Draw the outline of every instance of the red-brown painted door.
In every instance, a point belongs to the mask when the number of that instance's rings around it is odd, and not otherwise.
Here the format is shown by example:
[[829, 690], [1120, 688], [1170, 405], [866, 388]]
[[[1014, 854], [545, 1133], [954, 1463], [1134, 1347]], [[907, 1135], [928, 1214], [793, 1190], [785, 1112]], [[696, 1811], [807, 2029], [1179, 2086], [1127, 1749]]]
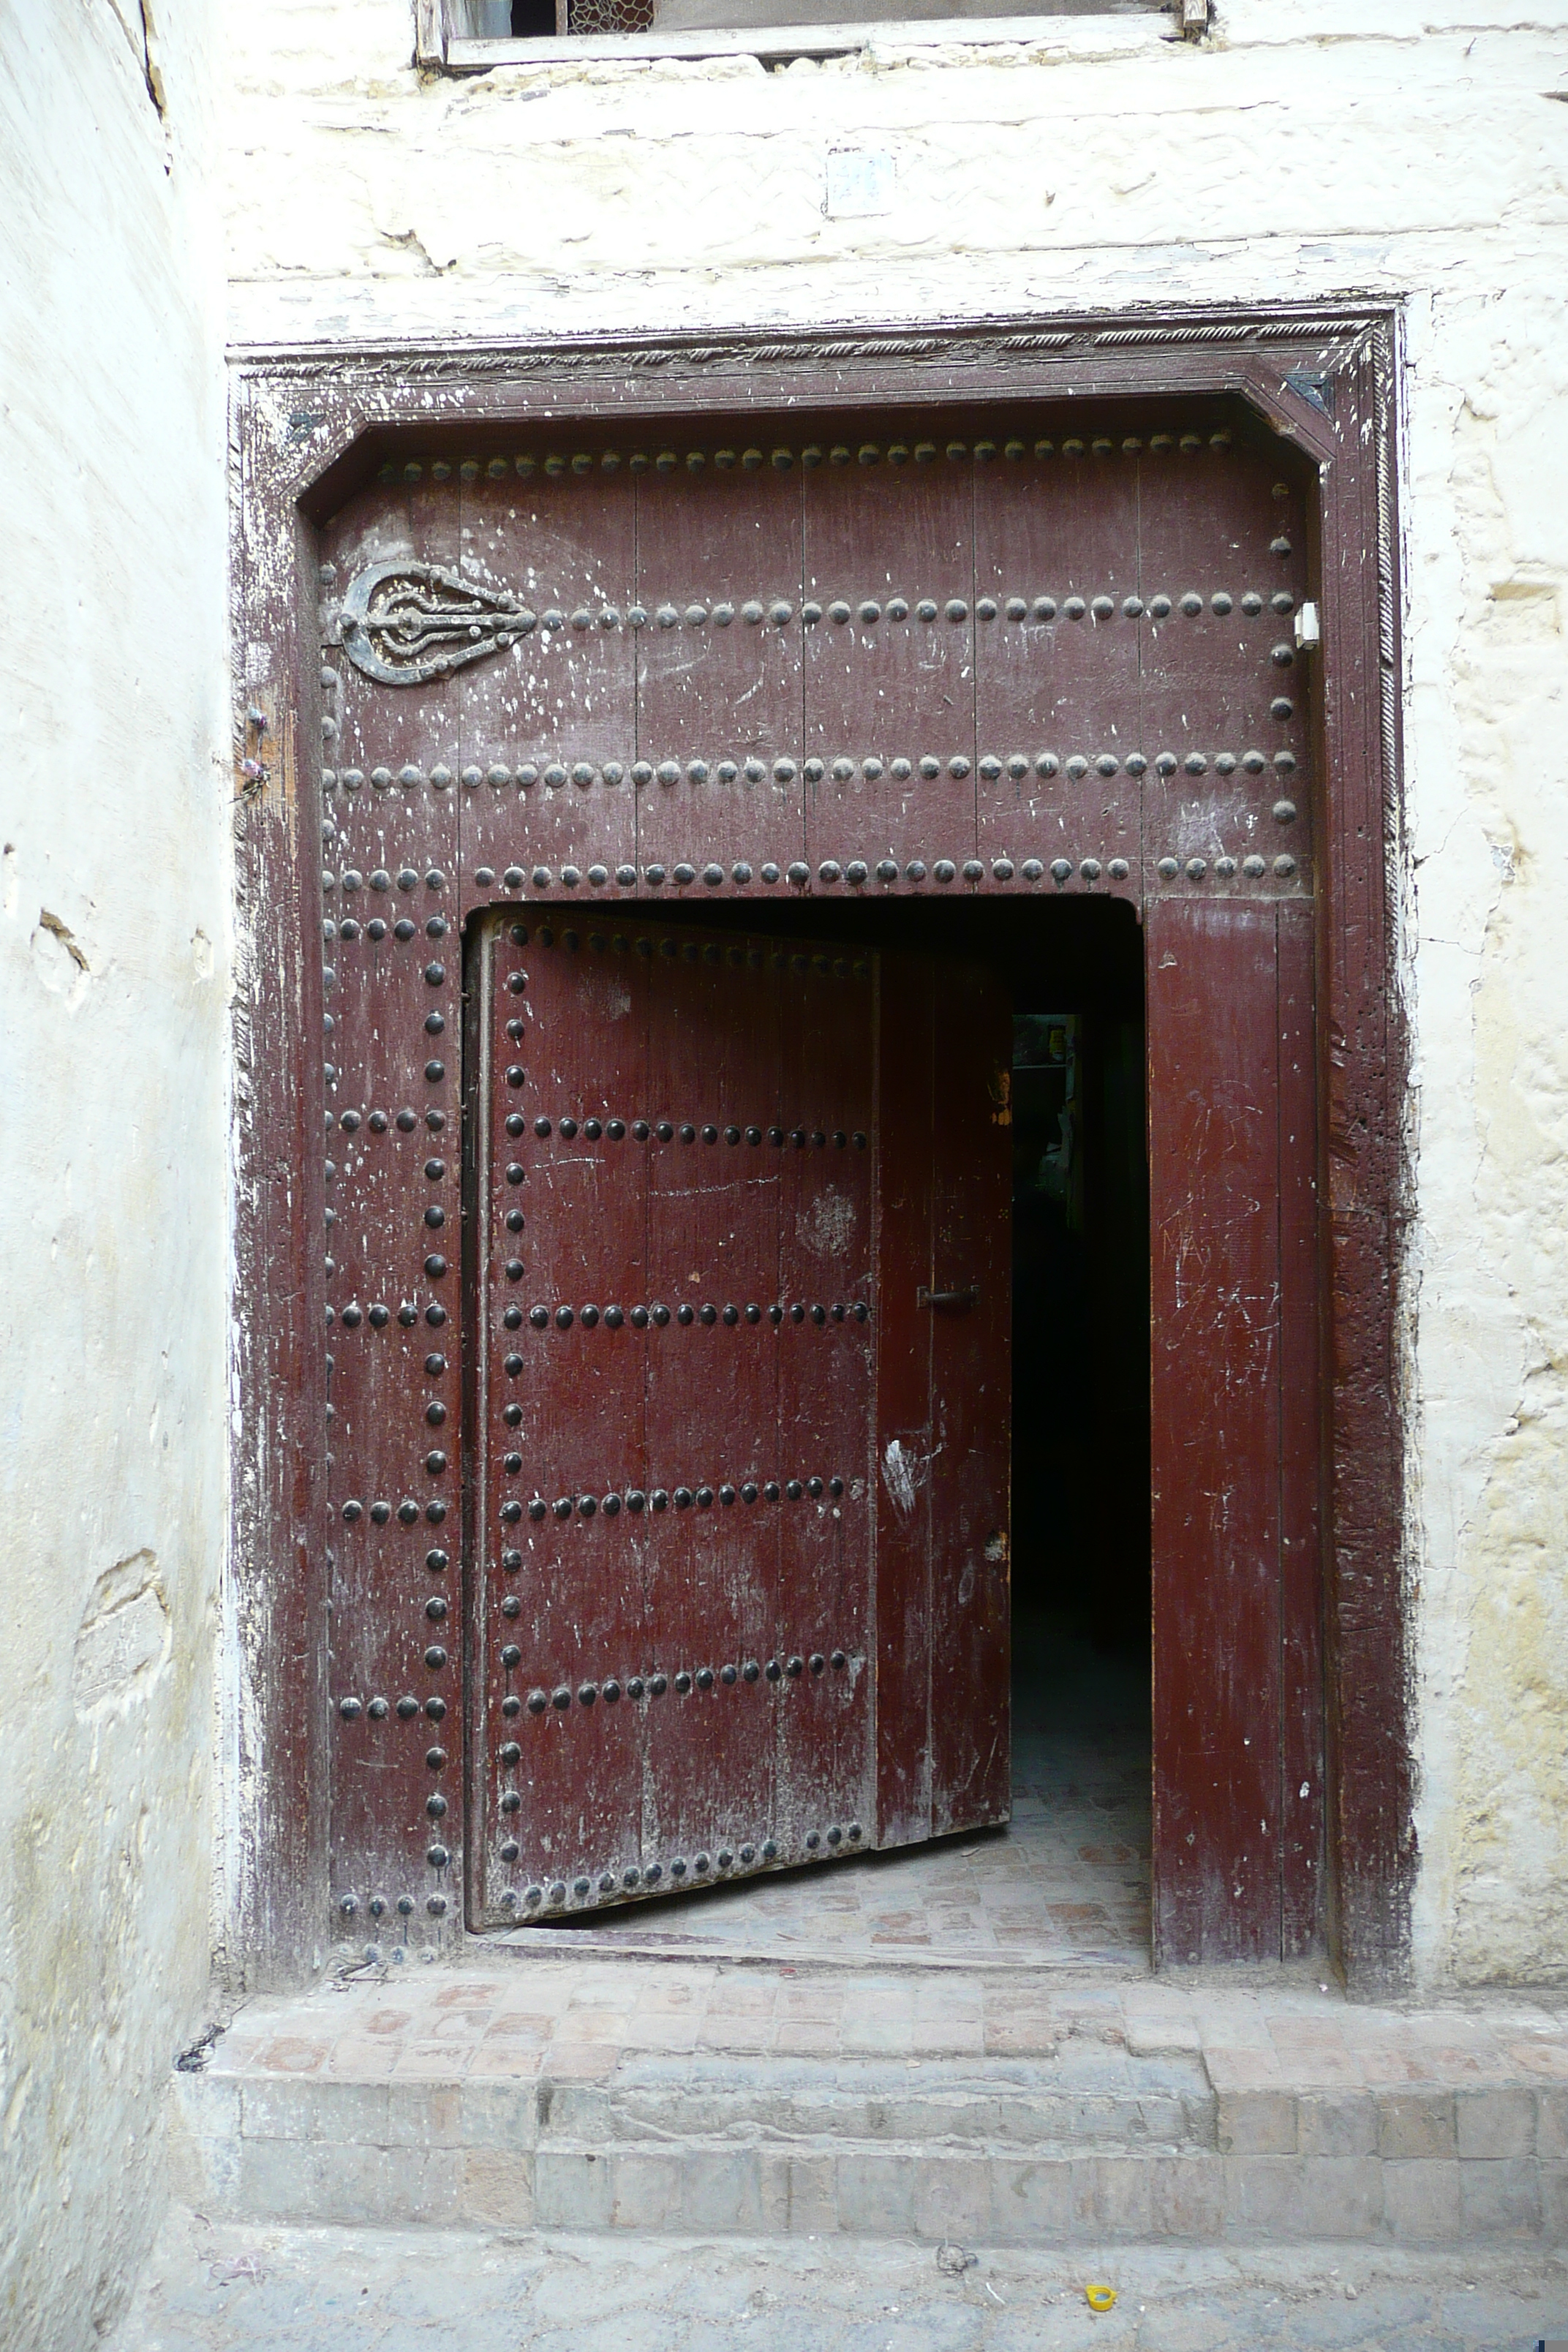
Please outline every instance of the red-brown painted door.
[[658, 923], [500, 918], [480, 930], [474, 992], [476, 1180], [469, 1214], [479, 1293], [470, 1630], [469, 1917], [492, 1924], [654, 1895], [1002, 1819], [1007, 1811], [1007, 1009], [994, 983], [966, 968]]
[[[479, 1276], [459, 1276], [464, 939], [499, 920], [673, 937], [692, 908], [839, 902], [932, 909], [981, 897], [1135, 899], [1147, 923], [1153, 1248], [1156, 1944], [1164, 1958], [1274, 1957], [1321, 1945], [1324, 1836], [1317, 1558], [1316, 1223], [1310, 938], [1318, 792], [1310, 718], [1308, 479], [1260, 425], [1210, 409], [1136, 413], [728, 420], [638, 446], [618, 432], [490, 428], [404, 447], [331, 518], [320, 542], [328, 1322], [323, 1334], [335, 1906], [379, 1936], [452, 1918], [493, 1867], [466, 1852], [504, 1798], [503, 1736], [464, 1703], [462, 1622], [487, 1673], [506, 1643], [489, 1500], [462, 1546], [458, 1516], [477, 1477], [458, 1406], [476, 1362], [489, 1380], [500, 1336], [472, 1322]], [[999, 1812], [1006, 1802], [999, 1602], [1005, 1570], [994, 1393], [1004, 1207], [979, 1221], [973, 1138], [1005, 1108], [982, 1094], [993, 1001], [974, 977], [887, 960], [875, 984], [876, 1127], [873, 1180], [875, 1444], [868, 1449], [861, 1626], [875, 1700], [862, 1841], [889, 1843]], [[566, 1209], [553, 1247], [591, 1306], [649, 1265], [590, 1255], [589, 1228]], [[709, 1517], [649, 1553], [649, 1593], [673, 1609], [679, 1546], [701, 1592]], [[639, 1853], [692, 1861], [700, 1820], [648, 1808]], [[817, 1781], [788, 1753], [826, 1829], [850, 1819], [847, 1766]], [[716, 1570], [714, 1612], [679, 1633], [730, 1641], [741, 1603]], [[639, 1787], [679, 1734], [644, 1701]], [[605, 1160], [593, 1180], [613, 1222], [629, 1176]], [[977, 1274], [981, 1304], [916, 1308], [915, 1291], [965, 1290]], [[649, 1387], [640, 1444], [681, 1401]], [[466, 1232], [500, 1245], [476, 1192]], [[621, 1359], [584, 1357], [608, 1399]], [[631, 1773], [605, 1736], [595, 1771]]]
[[1154, 1585], [1155, 1937], [1158, 1956], [1174, 1964], [1304, 1954], [1321, 1948], [1324, 1831], [1319, 1551], [1315, 1122], [1310, 909], [1299, 902], [1256, 908], [1211, 901], [1161, 902], [1147, 916], [1152, 1364], [1152, 1509]]

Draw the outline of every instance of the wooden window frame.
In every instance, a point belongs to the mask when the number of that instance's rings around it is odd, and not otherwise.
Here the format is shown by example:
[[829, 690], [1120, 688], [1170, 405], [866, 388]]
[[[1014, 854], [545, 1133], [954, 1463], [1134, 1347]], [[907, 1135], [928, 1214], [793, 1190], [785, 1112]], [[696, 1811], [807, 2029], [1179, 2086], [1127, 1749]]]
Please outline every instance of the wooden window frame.
[[[744, 55], [776, 60], [851, 54], [879, 43], [922, 48], [1039, 42], [1044, 28], [1097, 12], [1079, 8], [990, 18], [900, 19], [890, 0], [887, 20], [680, 32], [532, 37], [525, 38], [476, 37], [462, 30], [461, 0], [415, 0], [415, 63], [425, 71], [470, 76], [507, 66], [538, 66], [597, 59], [699, 58]], [[1209, 0], [1149, 0], [1131, 7], [1123, 0], [1121, 6], [1107, 5], [1103, 13], [1136, 16], [1174, 16], [1177, 38], [1200, 38], [1208, 29]]]
[[381, 466], [437, 425], [552, 428], [613, 417], [627, 434], [736, 411], [1002, 404], [1226, 395], [1243, 400], [1317, 468], [1323, 775], [1316, 917], [1319, 1119], [1323, 1244], [1324, 1591], [1332, 1952], [1352, 1990], [1372, 1996], [1407, 1983], [1415, 1860], [1405, 1465], [1405, 1238], [1409, 1211], [1406, 1036], [1395, 919], [1401, 876], [1401, 612], [1395, 501], [1397, 309], [1326, 305], [1007, 319], [988, 324], [681, 338], [240, 350], [233, 361], [234, 797], [237, 841], [235, 1451], [228, 1611], [226, 1976], [237, 1990], [295, 1983], [321, 1963], [327, 1923], [327, 1516], [324, 1460], [323, 1108], [320, 864], [321, 704], [314, 527]]

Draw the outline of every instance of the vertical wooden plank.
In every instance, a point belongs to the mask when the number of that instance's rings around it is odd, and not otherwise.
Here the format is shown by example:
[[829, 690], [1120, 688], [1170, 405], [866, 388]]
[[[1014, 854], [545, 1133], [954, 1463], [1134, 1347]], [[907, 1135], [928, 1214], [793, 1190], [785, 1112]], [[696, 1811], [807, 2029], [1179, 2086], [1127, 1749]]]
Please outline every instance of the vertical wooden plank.
[[779, 1710], [778, 1785], [781, 1824], [807, 1853], [814, 1835], [832, 1849], [855, 1827], [869, 1835], [869, 1481], [872, 1474], [875, 1325], [871, 1286], [875, 961], [863, 953], [789, 950], [789, 1009], [782, 1042], [782, 1079], [789, 1109], [781, 1193], [778, 1426], [795, 1480], [805, 1488], [784, 1517], [779, 1619], [787, 1701]]
[[1205, 445], [1200, 436], [1156, 436], [1140, 460], [1141, 749], [1145, 759], [1143, 833], [1150, 890], [1159, 889], [1164, 859], [1183, 869], [1183, 894], [1300, 897], [1310, 889], [1313, 831], [1307, 677], [1293, 644], [1294, 614], [1306, 590], [1307, 561], [1300, 484], [1279, 450], [1221, 432]]
[[1281, 1626], [1281, 1951], [1289, 1958], [1321, 1951], [1326, 1944], [1326, 1810], [1324, 1727], [1321, 1483], [1323, 1412], [1320, 1335], [1322, 1293], [1318, 1160], [1313, 909], [1287, 902], [1279, 908], [1279, 1171], [1281, 1362], [1280, 1544]]
[[919, 883], [943, 859], [957, 866], [973, 856], [975, 793], [973, 462], [967, 443], [953, 443], [952, 455], [916, 436], [889, 443], [859, 436], [828, 444], [826, 462], [807, 473], [805, 498], [805, 750], [807, 761], [806, 861], [823, 882], [825, 863], [839, 869], [857, 860], [887, 885], [914, 861]]
[[780, 1184], [777, 1149], [767, 1142], [778, 1087], [779, 983], [770, 961], [755, 944], [654, 923], [648, 1003], [648, 1111], [654, 1126], [647, 1151], [649, 1298], [657, 1319], [648, 1335], [649, 1654], [670, 1681], [646, 1702], [645, 1848], [649, 1866], [693, 1864], [696, 1854], [764, 1844], [776, 1822], [773, 1659], [785, 1602], [778, 1574], [784, 1503], [779, 1495], [776, 1331], [766, 1312], [776, 1295]]
[[721, 452], [664, 450], [637, 483], [637, 535], [636, 594], [637, 854], [646, 885], [679, 892], [702, 873], [702, 887], [748, 887], [770, 863], [776, 876], [802, 856], [801, 706], [801, 475], [792, 451], [753, 446], [747, 430]]
[[[321, 793], [319, 785], [321, 637], [316, 541], [287, 495], [283, 423], [268, 387], [242, 383], [236, 390], [230, 426], [237, 477], [231, 546], [236, 667], [234, 809], [237, 950], [234, 1030], [235, 1341], [230, 1373], [239, 1414], [232, 1465], [228, 1616], [237, 1685], [226, 1727], [239, 1831], [224, 1861], [230, 1903], [220, 1954], [229, 1985], [247, 1992], [295, 1980], [326, 1939], [331, 1860], [331, 1733], [327, 1710], [330, 1566], [326, 1555], [323, 1179]], [[247, 714], [254, 708], [269, 722], [259, 744]]]
[[[983, 467], [976, 477], [976, 590], [984, 617], [978, 632], [979, 845], [992, 887], [1008, 887], [1026, 860], [1068, 866], [1057, 887], [1134, 892], [1139, 877], [1141, 793], [1135, 762], [1142, 741], [1139, 728], [1138, 477], [1135, 456], [1064, 454], [1042, 437], [1039, 451]], [[998, 858], [1012, 869], [999, 877], [991, 870]]]
[[1010, 1665], [1011, 1003], [1002, 981], [984, 968], [942, 960], [933, 993], [931, 1290], [973, 1292], [959, 1303], [924, 1308], [931, 1320], [931, 1829], [935, 1834], [1005, 1820], [1011, 1811]]
[[934, 1121], [934, 962], [928, 956], [886, 953], [879, 959], [876, 1144], [877, 1250], [874, 1307], [878, 1326], [875, 1518], [876, 1544], [877, 1843], [885, 1847], [921, 1841], [931, 1832], [931, 1767], [930, 1738], [931, 1358], [933, 1318], [917, 1305], [917, 1288], [931, 1282], [932, 1159], [923, 1141]]
[[1162, 901], [1147, 914], [1152, 1370], [1152, 1509], [1154, 1646], [1154, 1914], [1157, 1958], [1171, 1964], [1278, 1957], [1280, 1947], [1280, 1271], [1278, 1194], [1279, 1133], [1276, 909], [1217, 903]]
[[469, 463], [448, 487], [448, 506], [460, 514], [464, 576], [521, 598], [525, 611], [518, 635], [504, 654], [461, 670], [452, 686], [462, 727], [459, 759], [465, 884], [480, 903], [504, 890], [525, 893], [562, 887], [611, 895], [630, 887], [636, 860], [634, 632], [631, 624], [635, 559], [634, 483], [616, 467], [606, 472], [603, 451]]
[[[327, 1111], [331, 1509], [333, 1522], [330, 1679], [332, 1711], [334, 1896], [378, 1937], [401, 1937], [409, 1916], [457, 1925], [463, 1819], [459, 1517], [461, 1491], [461, 943], [457, 924], [457, 705], [453, 685], [437, 680], [414, 692], [372, 679], [340, 654], [329, 691], [336, 727], [325, 872], [331, 875]], [[418, 465], [395, 469], [341, 509], [322, 540], [340, 578], [413, 547], [437, 563], [456, 561], [457, 512], [447, 489]]]

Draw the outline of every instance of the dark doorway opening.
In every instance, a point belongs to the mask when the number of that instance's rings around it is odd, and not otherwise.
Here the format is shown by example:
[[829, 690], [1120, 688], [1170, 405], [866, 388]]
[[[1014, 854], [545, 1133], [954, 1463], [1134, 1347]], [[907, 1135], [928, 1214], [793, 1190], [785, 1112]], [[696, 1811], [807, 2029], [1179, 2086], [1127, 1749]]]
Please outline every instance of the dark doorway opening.
[[1128, 903], [1072, 898], [1051, 905], [973, 898], [952, 904], [680, 907], [680, 920], [735, 930], [951, 956], [990, 965], [1003, 978], [1014, 1005], [1012, 1539], [1013, 1819], [1008, 1827], [859, 1857], [846, 1867], [665, 1897], [658, 1906], [560, 1920], [510, 1931], [524, 1940], [564, 1931], [614, 1947], [747, 1948], [869, 1959], [889, 1948], [1127, 1969], [1149, 1964], [1151, 1799], [1150, 1244], [1145, 1118], [1143, 932]]

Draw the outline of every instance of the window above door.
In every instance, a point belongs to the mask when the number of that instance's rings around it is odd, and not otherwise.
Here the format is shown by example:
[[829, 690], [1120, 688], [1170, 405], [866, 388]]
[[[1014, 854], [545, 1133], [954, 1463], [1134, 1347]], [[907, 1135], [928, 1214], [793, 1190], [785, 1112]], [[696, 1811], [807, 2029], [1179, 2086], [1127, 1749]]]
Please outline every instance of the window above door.
[[416, 0], [417, 62], [453, 73], [481, 72], [501, 65], [563, 61], [589, 52], [603, 55], [697, 57], [738, 54], [780, 58], [844, 53], [894, 34], [900, 43], [1015, 42], [1037, 37], [1042, 22], [1068, 18], [1164, 16], [1178, 35], [1198, 36], [1207, 27], [1208, 0]]

